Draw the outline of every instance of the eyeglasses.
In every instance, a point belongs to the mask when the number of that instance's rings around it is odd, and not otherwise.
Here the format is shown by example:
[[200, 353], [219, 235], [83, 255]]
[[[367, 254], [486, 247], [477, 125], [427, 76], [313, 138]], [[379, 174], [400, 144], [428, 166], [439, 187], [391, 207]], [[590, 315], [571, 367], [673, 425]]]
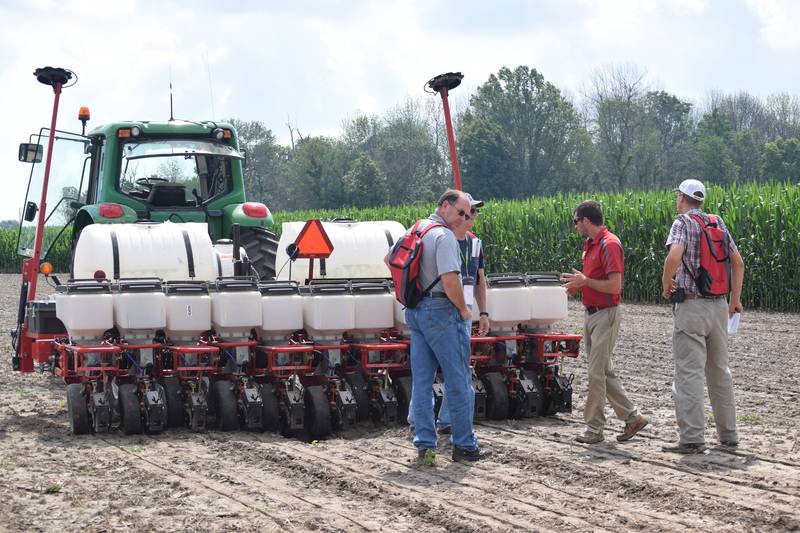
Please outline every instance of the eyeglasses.
[[464, 211], [464, 210], [460, 210], [457, 212], [458, 216], [466, 218], [464, 219], [466, 220], [470, 220], [471, 216]]

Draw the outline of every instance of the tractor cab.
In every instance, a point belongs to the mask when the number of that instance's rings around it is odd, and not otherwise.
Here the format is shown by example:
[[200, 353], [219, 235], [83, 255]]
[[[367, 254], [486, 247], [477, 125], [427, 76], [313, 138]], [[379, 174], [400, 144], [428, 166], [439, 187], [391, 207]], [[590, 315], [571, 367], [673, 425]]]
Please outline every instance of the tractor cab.
[[[233, 238], [235, 224], [240, 228], [240, 240], [259, 278], [274, 278], [275, 240], [272, 215], [263, 203], [245, 201], [243, 170], [244, 155], [239, 150], [235, 129], [226, 123], [171, 120], [166, 122], [124, 121], [100, 126], [85, 134], [56, 131], [53, 140], [41, 257], [45, 261], [53, 246], [61, 239], [61, 245], [74, 249], [82, 231], [91, 224], [158, 222], [187, 223], [206, 223], [212, 242]], [[24, 256], [33, 257], [37, 226], [38, 201], [44, 183], [45, 165], [42, 156], [49, 151], [49, 130], [44, 128], [20, 146], [20, 160], [31, 164], [25, 211], [19, 233], [18, 251]], [[82, 108], [79, 117], [85, 123], [89, 118], [88, 109]]]

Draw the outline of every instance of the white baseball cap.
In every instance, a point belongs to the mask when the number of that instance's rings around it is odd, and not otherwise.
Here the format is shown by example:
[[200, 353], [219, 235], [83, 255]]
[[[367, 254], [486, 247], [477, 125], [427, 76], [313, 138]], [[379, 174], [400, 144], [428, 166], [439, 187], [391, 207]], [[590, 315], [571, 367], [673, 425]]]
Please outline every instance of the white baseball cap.
[[476, 200], [472, 197], [470, 193], [465, 193], [465, 195], [468, 199], [470, 203], [471, 208], [478, 208], [483, 207], [484, 203], [483, 201]]
[[679, 192], [697, 201], [702, 202], [705, 200], [706, 194], [705, 188], [702, 182], [696, 179], [686, 179], [680, 183], [679, 187], [673, 190], [673, 192]]

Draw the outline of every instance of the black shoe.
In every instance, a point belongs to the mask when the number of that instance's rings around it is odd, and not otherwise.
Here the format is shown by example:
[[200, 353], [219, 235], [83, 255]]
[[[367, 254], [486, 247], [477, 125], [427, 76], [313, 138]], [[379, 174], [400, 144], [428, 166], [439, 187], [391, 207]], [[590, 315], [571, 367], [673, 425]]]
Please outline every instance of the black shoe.
[[724, 441], [720, 441], [720, 445], [726, 447], [730, 448], [734, 448], [738, 447], [739, 443], [738, 441], [732, 441], [722, 440]]
[[473, 462], [485, 459], [491, 456], [491, 452], [487, 450], [482, 450], [478, 448], [471, 450], [454, 446], [452, 453], [452, 460], [458, 462]]
[[674, 446], [663, 446], [661, 451], [673, 453], [688, 454], [702, 454], [706, 450], [705, 443], [685, 443]]

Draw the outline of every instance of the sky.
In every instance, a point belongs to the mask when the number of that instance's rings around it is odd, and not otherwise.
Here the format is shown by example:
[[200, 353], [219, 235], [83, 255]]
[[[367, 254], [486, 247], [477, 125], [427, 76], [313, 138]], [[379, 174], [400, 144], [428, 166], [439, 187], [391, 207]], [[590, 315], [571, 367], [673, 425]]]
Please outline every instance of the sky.
[[529, 65], [577, 101], [597, 69], [630, 64], [645, 72], [648, 84], [700, 105], [710, 91], [735, 92], [744, 90], [761, 97], [777, 92], [800, 93], [800, 2], [791, 0], [458, 0], [401, 0], [185, 1], [0, 0], [0, 101], [4, 109], [4, 127], [0, 129], [1, 219], [18, 219], [31, 167], [17, 161], [18, 144], [50, 121], [54, 92], [34, 79], [34, 68], [50, 65], [71, 69], [79, 76], [77, 84], [63, 90], [57, 129], [80, 132], [77, 110], [85, 104], [93, 112], [90, 126], [118, 120], [164, 120], [169, 118], [169, 84], [172, 79], [175, 117], [194, 120], [232, 118], [262, 121], [286, 145], [289, 141], [288, 121], [304, 135], [337, 135], [344, 119], [362, 113], [382, 115], [408, 98], [432, 98], [423, 92], [424, 83], [436, 74], [460, 70], [466, 78], [452, 96], [464, 103], [472, 91], [503, 66]]

